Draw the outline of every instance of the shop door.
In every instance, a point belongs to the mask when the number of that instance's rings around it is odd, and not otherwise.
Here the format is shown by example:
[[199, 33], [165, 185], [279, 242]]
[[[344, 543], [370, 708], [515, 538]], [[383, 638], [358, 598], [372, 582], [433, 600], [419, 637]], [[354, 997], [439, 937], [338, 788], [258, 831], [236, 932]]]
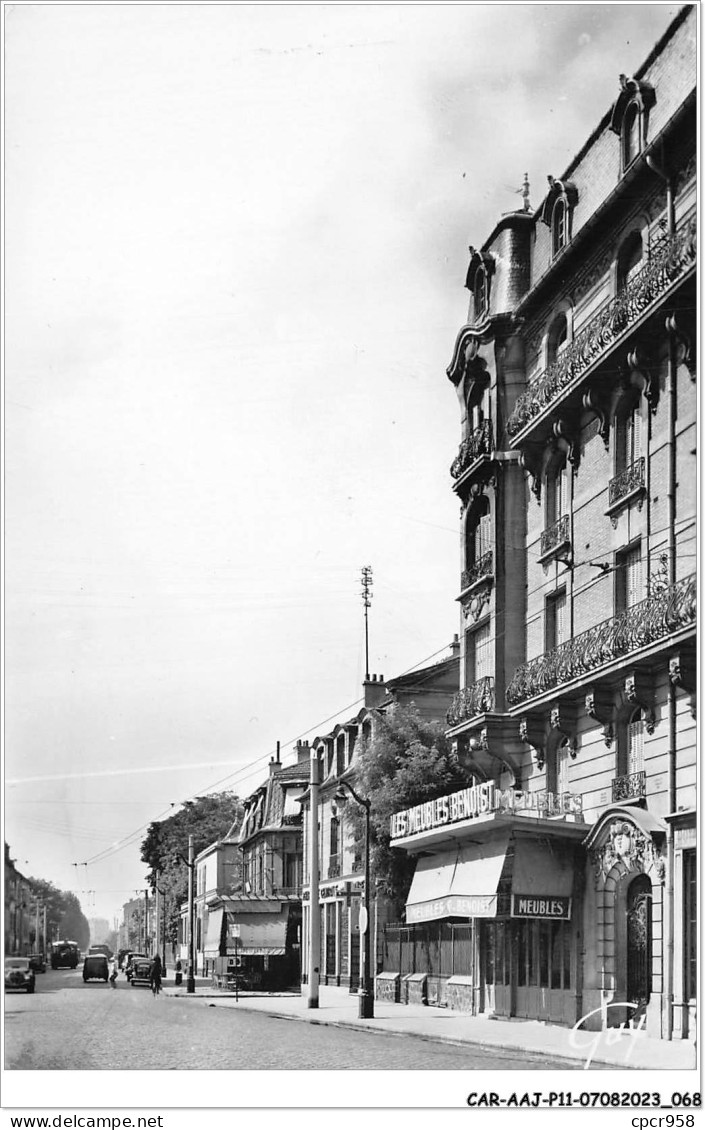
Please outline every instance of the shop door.
[[325, 972], [328, 979], [335, 978], [336, 972], [336, 903], [325, 903]]
[[349, 988], [351, 993], [357, 992], [359, 988], [360, 966], [360, 933], [358, 929], [354, 929], [351, 933], [350, 943], [351, 947], [350, 952], [350, 984]]
[[627, 1000], [638, 1008], [632, 1019], [637, 1019], [642, 1014], [651, 996], [651, 976], [652, 898], [651, 883], [647, 875], [640, 875], [629, 886], [627, 897]]
[[515, 1015], [519, 1017], [562, 1023], [571, 1023], [571, 924], [565, 921], [527, 920], [516, 922], [513, 933], [516, 962]]
[[479, 1005], [480, 1011], [509, 1017], [511, 1007], [510, 988], [511, 948], [509, 923], [484, 921], [480, 923], [480, 979], [481, 993]]

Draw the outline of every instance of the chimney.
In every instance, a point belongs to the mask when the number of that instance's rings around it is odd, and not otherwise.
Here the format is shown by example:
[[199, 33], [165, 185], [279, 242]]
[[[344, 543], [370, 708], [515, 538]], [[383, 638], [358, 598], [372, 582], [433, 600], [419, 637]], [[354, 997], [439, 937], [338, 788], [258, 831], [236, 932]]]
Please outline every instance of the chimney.
[[453, 641], [451, 642], [450, 649], [454, 658], [459, 656], [460, 652], [460, 646], [459, 635], [456, 633], [453, 638]]
[[271, 777], [280, 770], [281, 766], [280, 759], [280, 742], [277, 741], [276, 759], [273, 755], [270, 759], [269, 768], [269, 776]]
[[363, 681], [364, 697], [364, 705], [366, 709], [372, 709], [380, 705], [386, 696], [386, 689], [383, 681], [383, 677], [373, 674], [370, 678]]
[[297, 763], [308, 762], [310, 761], [311, 753], [309, 742], [298, 740], [296, 744], [295, 750], [297, 757]]

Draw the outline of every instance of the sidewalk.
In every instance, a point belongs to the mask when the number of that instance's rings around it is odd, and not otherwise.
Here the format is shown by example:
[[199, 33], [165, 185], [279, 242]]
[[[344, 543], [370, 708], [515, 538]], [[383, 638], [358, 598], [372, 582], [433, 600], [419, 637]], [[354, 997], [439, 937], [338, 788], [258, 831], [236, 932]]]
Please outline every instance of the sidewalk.
[[576, 1032], [561, 1026], [536, 1021], [475, 1017], [456, 1011], [420, 1005], [407, 1005], [375, 1000], [375, 1019], [363, 1020], [358, 1018], [358, 997], [344, 988], [320, 986], [318, 1009], [308, 1009], [306, 998], [297, 993], [266, 994], [240, 993], [238, 1002], [233, 992], [214, 989], [207, 978], [197, 978], [195, 994], [187, 994], [185, 984], [176, 988], [171, 973], [162, 990], [167, 996], [183, 998], [210, 1006], [235, 1008], [303, 1022], [332, 1025], [380, 1033], [411, 1036], [434, 1041], [522, 1051], [574, 1061], [576, 1069], [584, 1068], [589, 1059], [593, 1070], [604, 1064], [629, 1069], [654, 1070], [696, 1070], [696, 1045], [686, 1041], [662, 1041], [650, 1038], [642, 1033], [612, 1029], [605, 1032]]

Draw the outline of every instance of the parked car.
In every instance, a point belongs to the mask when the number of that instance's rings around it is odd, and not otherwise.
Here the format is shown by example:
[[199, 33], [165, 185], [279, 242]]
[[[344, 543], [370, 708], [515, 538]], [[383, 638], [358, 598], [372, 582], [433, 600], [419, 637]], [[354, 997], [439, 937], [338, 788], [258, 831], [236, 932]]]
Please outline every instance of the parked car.
[[29, 960], [31, 968], [37, 973], [46, 973], [46, 961], [43, 953], [29, 954]]
[[134, 952], [130, 952], [128, 958], [126, 958], [125, 971], [128, 981], [131, 981], [132, 973], [133, 962], [139, 960], [149, 960], [146, 955]]
[[84, 958], [83, 971], [82, 975], [85, 983], [91, 979], [100, 979], [107, 982], [109, 974], [108, 959], [104, 953], [89, 954]]
[[134, 955], [132, 960], [131, 967], [130, 983], [133, 987], [136, 984], [144, 984], [149, 985], [151, 982], [152, 960], [150, 957]]
[[35, 974], [28, 957], [6, 957], [4, 964], [4, 980], [5, 990], [16, 989], [25, 991], [33, 994], [35, 990]]

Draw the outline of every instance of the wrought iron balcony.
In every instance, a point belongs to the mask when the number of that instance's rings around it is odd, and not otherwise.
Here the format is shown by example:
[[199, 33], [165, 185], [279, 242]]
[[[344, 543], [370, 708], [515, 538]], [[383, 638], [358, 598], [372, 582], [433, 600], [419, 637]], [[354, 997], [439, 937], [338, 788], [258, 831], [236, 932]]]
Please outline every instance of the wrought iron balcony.
[[528, 423], [556, 400], [564, 390], [594, 362], [658, 300], [696, 260], [696, 220], [694, 216], [683, 223], [673, 236], [665, 236], [652, 247], [648, 260], [619, 293], [591, 319], [587, 325], [561, 352], [560, 356], [539, 375], [519, 398], [514, 410], [507, 423], [507, 432], [511, 438], [518, 434]]
[[351, 869], [352, 873], [359, 873], [364, 871], [364, 860], [361, 858], [355, 858], [352, 863]]
[[339, 856], [330, 856], [330, 859], [327, 874], [327, 878], [337, 878], [341, 875], [341, 870]]
[[651, 596], [620, 615], [604, 621], [558, 647], [520, 666], [516, 671], [507, 689], [507, 700], [510, 706], [515, 706], [607, 665], [613, 661], [667, 637], [684, 627], [696, 624], [696, 578], [694, 574]]
[[456, 726], [469, 719], [495, 709], [494, 678], [486, 676], [468, 687], [461, 689], [454, 697], [446, 716], [446, 720], [450, 726]]
[[609, 507], [615, 506], [634, 492], [645, 489], [645, 458], [642, 456], [609, 482]]
[[645, 771], [642, 771], [625, 775], [614, 778], [612, 784], [612, 803], [616, 802], [643, 797], [646, 795], [646, 775]]
[[466, 469], [476, 460], [484, 455], [490, 456], [492, 449], [492, 432], [490, 420], [484, 420], [473, 432], [470, 436], [461, 442], [458, 454], [452, 464], [450, 470], [451, 476], [455, 479], [459, 478]]
[[493, 575], [493, 551], [489, 550], [478, 559], [471, 568], [462, 572], [461, 577], [461, 586], [462, 590], [467, 589], [481, 579], [485, 577]]
[[562, 546], [570, 545], [570, 519], [568, 514], [561, 516], [541, 534], [541, 557], [546, 557], [553, 553]]

